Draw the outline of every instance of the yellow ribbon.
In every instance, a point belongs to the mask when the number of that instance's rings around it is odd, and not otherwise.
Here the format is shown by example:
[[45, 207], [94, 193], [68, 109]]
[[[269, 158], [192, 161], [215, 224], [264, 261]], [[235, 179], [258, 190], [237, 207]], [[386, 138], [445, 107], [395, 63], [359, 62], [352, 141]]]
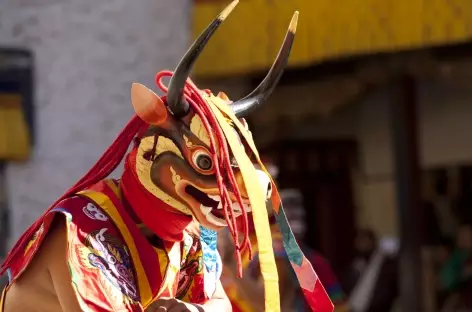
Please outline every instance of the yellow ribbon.
[[228, 122], [227, 117], [236, 125], [260, 162], [258, 152], [250, 135], [234, 114], [228, 105], [221, 99], [210, 95], [207, 99], [214, 114], [226, 138], [230, 148], [241, 172], [245, 186], [247, 190], [252, 209], [255, 231], [258, 243], [261, 273], [264, 282], [265, 302], [265, 311], [272, 312], [280, 312], [280, 300], [277, 269], [272, 244], [271, 233], [266, 205], [265, 191], [261, 187], [254, 165], [249, 158], [239, 140], [236, 133], [232, 127]]

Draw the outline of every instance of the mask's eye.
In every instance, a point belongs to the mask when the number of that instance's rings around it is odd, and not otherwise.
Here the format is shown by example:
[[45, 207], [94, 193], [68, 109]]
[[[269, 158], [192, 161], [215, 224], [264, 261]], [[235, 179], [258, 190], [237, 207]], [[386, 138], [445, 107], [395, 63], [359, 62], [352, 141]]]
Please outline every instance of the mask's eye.
[[212, 169], [213, 167], [213, 163], [211, 158], [209, 154], [204, 151], [199, 150], [201, 151], [196, 151], [193, 156], [193, 161], [196, 166], [201, 170], [204, 171], [208, 171]]

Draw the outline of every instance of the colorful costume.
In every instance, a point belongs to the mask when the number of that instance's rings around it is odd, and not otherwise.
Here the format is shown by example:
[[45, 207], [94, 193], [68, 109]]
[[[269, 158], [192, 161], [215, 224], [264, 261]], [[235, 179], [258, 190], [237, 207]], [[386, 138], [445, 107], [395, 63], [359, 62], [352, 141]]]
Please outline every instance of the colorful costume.
[[[232, 235], [240, 269], [242, 252], [251, 252], [248, 221], [248, 215], [252, 214], [265, 289], [265, 311], [280, 311], [277, 277], [265, 202], [270, 201], [283, 236], [284, 247], [310, 305], [314, 311], [331, 312], [333, 307], [314, 271], [297, 244], [285, 217], [276, 188], [266, 170], [256, 170], [254, 164], [262, 165], [247, 125], [242, 117], [263, 102], [270, 94], [279, 80], [287, 61], [295, 34], [298, 12], [294, 15], [282, 47], [273, 66], [264, 80], [251, 94], [241, 100], [232, 102], [222, 93], [215, 96], [208, 90], [200, 90], [187, 78], [199, 54], [213, 34], [238, 2], [234, 1], [216, 18], [195, 42], [183, 58], [174, 72], [160, 72], [156, 78], [158, 86], [166, 94], [162, 98], [141, 84], [132, 84], [132, 102], [136, 115], [90, 171], [52, 205], [23, 235], [12, 249], [2, 267], [10, 275], [10, 282], [4, 293], [8, 302], [9, 291], [18, 284], [18, 279], [32, 264], [32, 260], [38, 252], [51, 238], [47, 234], [56, 215], [65, 216], [67, 231], [67, 263], [71, 276], [73, 289], [82, 310], [89, 311], [142, 311], [159, 298], [172, 296], [186, 302], [203, 304], [212, 297], [221, 272], [221, 263], [216, 248], [216, 231], [227, 227]], [[126, 157], [124, 172], [120, 180], [106, 180], [107, 176], [120, 164], [133, 140], [135, 145]], [[165, 77], [171, 77], [168, 88], [160, 81]], [[149, 231], [153, 234], [145, 238], [142, 231]]]

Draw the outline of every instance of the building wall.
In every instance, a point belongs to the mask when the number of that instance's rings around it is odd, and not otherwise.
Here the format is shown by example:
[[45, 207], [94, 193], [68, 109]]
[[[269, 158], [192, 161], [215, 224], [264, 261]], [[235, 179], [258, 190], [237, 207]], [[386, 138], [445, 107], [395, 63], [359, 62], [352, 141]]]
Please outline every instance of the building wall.
[[160, 69], [173, 68], [187, 48], [189, 42], [190, 0], [144, 0], [132, 1], [118, 0], [114, 1], [92, 0], [71, 1], [45, 0], [7, 0], [0, 2], [0, 45], [26, 47], [34, 51], [36, 60], [35, 97], [38, 138], [32, 159], [26, 163], [9, 165], [7, 171], [9, 204], [12, 210], [12, 242], [59, 196], [87, 171], [110, 144], [132, 115], [129, 92], [131, 84], [135, 80], [154, 88], [154, 76]]
[[[358, 215], [360, 224], [373, 226], [379, 234], [390, 235], [396, 233], [397, 221], [396, 214], [391, 132], [389, 126], [388, 89], [382, 89], [368, 96], [359, 107], [357, 132], [360, 151], [361, 171], [357, 178], [359, 182], [359, 193], [360, 209]], [[418, 100], [419, 122], [418, 126], [420, 149], [420, 158], [422, 167], [426, 168], [464, 163], [472, 163], [472, 146], [469, 142], [472, 131], [472, 107], [470, 103], [472, 99], [472, 90], [465, 87], [459, 87], [447, 82], [430, 80], [420, 82], [418, 90]]]
[[[391, 90], [385, 87], [371, 93], [359, 103], [341, 109], [329, 118], [320, 118], [283, 132], [288, 136], [295, 139], [321, 139], [352, 138], [358, 140], [359, 168], [352, 174], [356, 191], [357, 221], [359, 226], [373, 227], [379, 235], [397, 235], [397, 226], [395, 184], [393, 173], [393, 154], [388, 103]], [[472, 131], [472, 90], [465, 87], [459, 87], [447, 82], [430, 80], [420, 82], [418, 93], [420, 158], [423, 168], [444, 165], [472, 162], [472, 143], [469, 144]], [[285, 97], [300, 99], [300, 105], [309, 105], [315, 109], [311, 102], [321, 103], [318, 99], [313, 99], [312, 94], [305, 94], [298, 89], [294, 89], [293, 97], [289, 94]], [[257, 132], [261, 137], [257, 138], [262, 142], [272, 139], [271, 135], [275, 130], [267, 126], [267, 130]], [[277, 102], [271, 105], [277, 106]], [[288, 88], [286, 92], [291, 92]]]

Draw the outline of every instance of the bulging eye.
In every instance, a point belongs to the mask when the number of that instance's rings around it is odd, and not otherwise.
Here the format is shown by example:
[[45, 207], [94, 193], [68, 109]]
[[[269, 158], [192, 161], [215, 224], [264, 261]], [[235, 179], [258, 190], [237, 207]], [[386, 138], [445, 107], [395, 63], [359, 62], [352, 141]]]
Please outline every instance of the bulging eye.
[[203, 151], [196, 151], [193, 156], [193, 160], [195, 164], [200, 170], [204, 171], [208, 171], [212, 169], [213, 167], [213, 162], [210, 156], [207, 152]]

